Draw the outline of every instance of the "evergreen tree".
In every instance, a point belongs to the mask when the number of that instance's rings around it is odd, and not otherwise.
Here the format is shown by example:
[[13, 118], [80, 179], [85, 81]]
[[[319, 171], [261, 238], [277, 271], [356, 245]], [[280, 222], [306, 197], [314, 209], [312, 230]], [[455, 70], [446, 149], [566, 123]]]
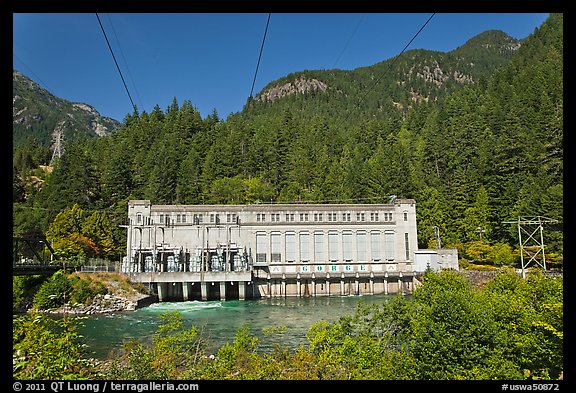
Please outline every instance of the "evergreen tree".
[[417, 227], [419, 248], [436, 248], [437, 244], [436, 234], [434, 227], [437, 227], [440, 235], [441, 246], [443, 244], [443, 237], [446, 232], [447, 224], [443, 207], [445, 203], [442, 195], [435, 187], [426, 187], [419, 191], [416, 197], [417, 205]]

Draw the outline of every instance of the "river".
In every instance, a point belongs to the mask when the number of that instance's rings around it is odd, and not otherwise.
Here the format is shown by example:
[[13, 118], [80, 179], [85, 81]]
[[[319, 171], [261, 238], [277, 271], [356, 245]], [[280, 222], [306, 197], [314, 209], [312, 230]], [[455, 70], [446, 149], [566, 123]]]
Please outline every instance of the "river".
[[[323, 320], [333, 322], [343, 315], [353, 315], [359, 302], [374, 303], [379, 304], [395, 295], [374, 295], [372, 296], [312, 297], [294, 297], [253, 300], [202, 301], [168, 302], [156, 303], [144, 308], [122, 313], [93, 315], [83, 319], [79, 331], [84, 337], [89, 350], [95, 358], [105, 359], [112, 349], [119, 349], [124, 341], [131, 339], [149, 341], [161, 322], [160, 315], [170, 311], [179, 311], [187, 327], [195, 325], [202, 330], [209, 343], [209, 350], [214, 351], [225, 343], [232, 343], [238, 329], [244, 324], [248, 325], [250, 333], [259, 338], [258, 350], [268, 350], [276, 341], [292, 350], [301, 345], [308, 345], [306, 334], [313, 323]], [[282, 326], [287, 328], [281, 337], [265, 335], [261, 329]]]

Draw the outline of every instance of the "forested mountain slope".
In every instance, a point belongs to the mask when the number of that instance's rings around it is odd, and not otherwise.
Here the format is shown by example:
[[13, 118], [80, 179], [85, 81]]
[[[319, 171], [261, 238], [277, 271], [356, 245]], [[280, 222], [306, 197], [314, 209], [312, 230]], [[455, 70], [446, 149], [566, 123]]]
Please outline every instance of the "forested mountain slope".
[[448, 53], [419, 49], [407, 51], [401, 55], [370, 66], [349, 71], [341, 70], [309, 70], [291, 74], [267, 85], [245, 109], [254, 115], [277, 115], [287, 109], [300, 112], [301, 117], [307, 117], [320, 115], [340, 125], [350, 126], [358, 123], [359, 118], [367, 117], [380, 119], [405, 117], [409, 110], [419, 103], [435, 103], [449, 93], [467, 85], [476, 83], [492, 74], [495, 69], [508, 62], [513, 54], [520, 48], [521, 42], [500, 31], [490, 30], [476, 36], [460, 47]]
[[58, 138], [60, 138], [62, 152], [67, 143], [76, 139], [89, 138], [109, 135], [112, 130], [119, 127], [120, 123], [113, 119], [101, 116], [93, 107], [84, 103], [76, 103], [57, 97], [18, 71], [13, 70], [13, 150], [17, 168], [26, 167], [26, 160], [30, 163], [44, 161], [51, 158]]
[[[312, 201], [328, 203], [385, 202], [390, 195], [417, 200], [419, 243], [422, 248], [433, 240], [432, 226], [439, 226], [444, 245], [478, 240], [478, 226], [484, 230], [484, 241], [517, 244], [517, 228], [502, 222], [526, 215], [541, 215], [561, 220], [563, 213], [563, 15], [553, 13], [543, 25], [520, 43], [500, 32], [486, 32], [448, 54], [419, 50], [405, 52], [393, 65], [391, 59], [366, 68], [349, 71], [332, 70], [304, 71], [271, 83], [240, 112], [222, 121], [215, 113], [203, 119], [190, 101], [174, 102], [164, 111], [157, 106], [152, 112], [126, 118], [121, 128], [108, 136], [70, 145], [42, 190], [23, 203], [45, 210], [22, 209], [19, 230], [29, 229], [33, 221], [23, 215], [40, 214], [36, 221], [47, 225], [57, 211], [78, 202], [82, 208], [108, 210], [119, 223], [125, 216], [127, 199], [149, 199], [154, 203], [182, 203], [189, 204]], [[558, 225], [547, 232], [549, 249], [562, 253], [562, 226]]]

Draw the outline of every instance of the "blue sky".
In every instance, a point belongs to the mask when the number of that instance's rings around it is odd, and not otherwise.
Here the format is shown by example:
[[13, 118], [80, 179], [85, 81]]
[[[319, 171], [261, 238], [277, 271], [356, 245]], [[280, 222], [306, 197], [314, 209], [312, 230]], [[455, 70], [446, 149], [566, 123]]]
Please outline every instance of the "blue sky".
[[[223, 120], [231, 113], [240, 111], [250, 94], [268, 17], [268, 13], [98, 13], [133, 100], [139, 110], [151, 111], [157, 103], [164, 111], [175, 96], [179, 103], [189, 99], [205, 118], [215, 109]], [[95, 13], [14, 13], [13, 18], [13, 67], [58, 96], [71, 101], [91, 104], [103, 115], [121, 121], [132, 110], [131, 103], [106, 42]], [[270, 82], [294, 72], [309, 70], [336, 68], [350, 70], [389, 59], [399, 54], [432, 14], [424, 13], [272, 13], [254, 87], [254, 96]], [[526, 38], [547, 19], [548, 13], [436, 13], [408, 49], [425, 49], [447, 52], [457, 48], [476, 35], [487, 30], [501, 30], [518, 39]]]

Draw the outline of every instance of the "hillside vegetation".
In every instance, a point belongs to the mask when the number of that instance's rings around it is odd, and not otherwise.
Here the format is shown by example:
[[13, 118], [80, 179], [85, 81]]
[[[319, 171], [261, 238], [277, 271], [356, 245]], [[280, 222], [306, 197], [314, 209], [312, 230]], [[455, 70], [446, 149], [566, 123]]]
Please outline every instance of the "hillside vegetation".
[[40, 191], [23, 187], [23, 172], [15, 170], [13, 184], [14, 204], [14, 232], [46, 231], [58, 213], [76, 204], [88, 213], [99, 211], [116, 229], [115, 240], [125, 237], [118, 227], [125, 219], [127, 199], [149, 199], [156, 204], [240, 204], [262, 202], [382, 203], [393, 195], [417, 200], [418, 240], [420, 249], [435, 243], [433, 226], [439, 226], [443, 246], [458, 245], [466, 255], [468, 245], [480, 240], [497, 250], [518, 245], [518, 227], [503, 222], [523, 216], [543, 216], [560, 221], [545, 228], [547, 251], [551, 253], [550, 264], [560, 266], [563, 246], [563, 14], [551, 14], [541, 27], [520, 43], [498, 31], [485, 32], [448, 54], [421, 50], [405, 52], [392, 66], [391, 60], [352, 71], [320, 70], [295, 73], [270, 84], [239, 112], [222, 121], [215, 112], [203, 118], [190, 101], [174, 102], [163, 110], [157, 105], [152, 112], [128, 115], [120, 127], [108, 136], [71, 143], [51, 174], [47, 174]]
[[233, 342], [220, 344], [214, 357], [207, 352], [208, 342], [200, 326], [186, 325], [181, 315], [175, 312], [164, 314], [159, 327], [149, 343], [134, 339], [127, 341], [104, 361], [91, 359], [75, 329], [79, 320], [56, 320], [39, 315], [29, 314], [15, 320], [13, 334], [14, 379], [204, 380], [500, 380], [539, 380], [561, 379], [563, 370], [563, 279], [534, 274], [522, 279], [513, 272], [502, 270], [481, 288], [473, 287], [460, 272], [450, 271], [425, 274], [422, 285], [416, 288], [412, 299], [399, 295], [379, 304], [360, 304], [353, 315], [346, 315], [334, 322], [318, 321], [307, 332], [308, 343], [291, 352], [282, 343], [283, 326], [266, 327], [267, 334], [275, 335], [277, 343], [272, 350], [262, 351], [256, 337], [250, 335], [248, 326], [240, 327]]

